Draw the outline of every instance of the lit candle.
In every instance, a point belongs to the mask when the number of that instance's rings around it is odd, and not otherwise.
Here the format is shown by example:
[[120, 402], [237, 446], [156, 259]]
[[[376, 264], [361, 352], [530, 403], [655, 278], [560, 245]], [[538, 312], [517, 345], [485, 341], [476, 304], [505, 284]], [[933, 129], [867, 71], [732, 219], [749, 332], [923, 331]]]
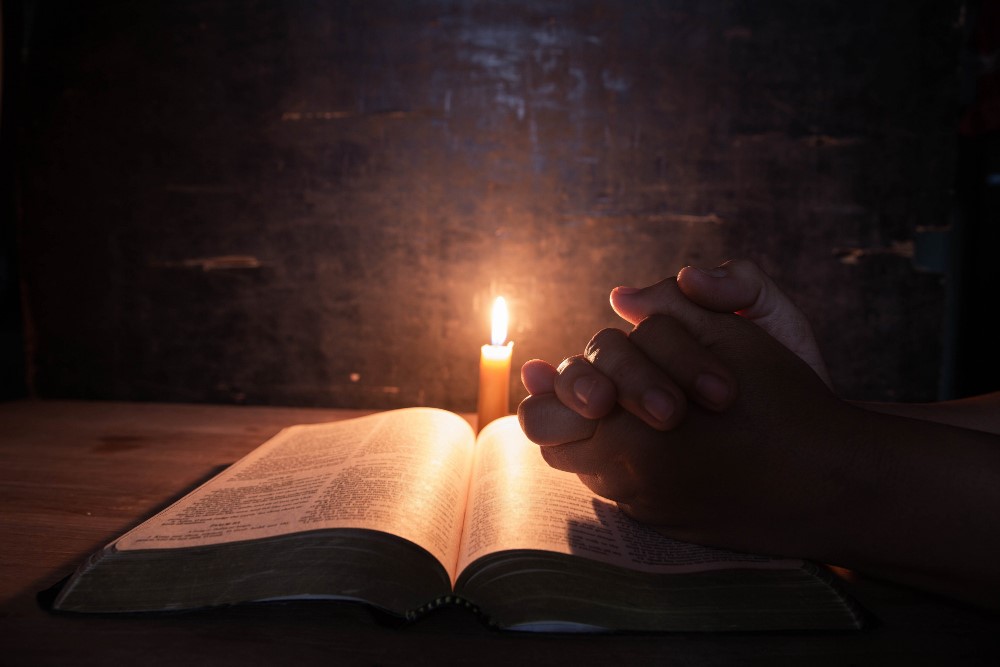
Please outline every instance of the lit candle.
[[508, 313], [506, 303], [503, 297], [498, 297], [493, 304], [491, 344], [481, 346], [478, 400], [478, 428], [481, 429], [490, 422], [509, 413], [509, 396], [510, 370], [513, 342], [505, 343], [508, 325]]

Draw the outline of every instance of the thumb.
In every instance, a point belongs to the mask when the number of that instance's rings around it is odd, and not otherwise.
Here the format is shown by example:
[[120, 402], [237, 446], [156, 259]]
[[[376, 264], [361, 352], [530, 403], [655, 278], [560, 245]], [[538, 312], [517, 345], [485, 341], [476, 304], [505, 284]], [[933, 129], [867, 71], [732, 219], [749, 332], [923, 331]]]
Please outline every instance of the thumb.
[[720, 266], [707, 271], [687, 266], [678, 273], [677, 280], [679, 290], [691, 301], [705, 308], [719, 312], [735, 312], [756, 324], [806, 362], [830, 386], [829, 375], [807, 318], [795, 304], [759, 266], [750, 260], [740, 259], [727, 262]]
[[676, 278], [671, 277], [645, 288], [637, 288], [620, 286], [612, 290], [610, 297], [611, 306], [619, 316], [634, 325], [654, 314], [670, 315], [680, 319], [702, 319], [706, 313], [703, 308], [697, 305], [680, 291]]

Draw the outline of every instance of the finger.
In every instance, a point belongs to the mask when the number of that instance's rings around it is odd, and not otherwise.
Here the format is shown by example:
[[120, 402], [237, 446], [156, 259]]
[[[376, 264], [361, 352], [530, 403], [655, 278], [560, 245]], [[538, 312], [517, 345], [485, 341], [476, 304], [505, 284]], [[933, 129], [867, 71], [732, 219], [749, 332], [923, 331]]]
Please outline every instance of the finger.
[[695, 318], [703, 309], [693, 303], [680, 291], [675, 278], [669, 278], [645, 288], [617, 287], [611, 292], [610, 299], [613, 308], [622, 318], [635, 325], [652, 314], [668, 314], [686, 318]]
[[521, 377], [522, 383], [529, 394], [537, 394], [552, 393], [554, 390], [554, 382], [557, 375], [556, 369], [549, 363], [539, 359], [532, 359], [523, 364], [521, 370]]
[[[726, 410], [736, 398], [736, 381], [730, 370], [696, 337], [690, 335], [684, 327], [675, 327], [671, 340], [651, 348], [659, 351], [657, 362], [668, 376], [689, 396], [702, 406], [714, 411]], [[612, 305], [621, 316], [637, 325], [651, 315], [658, 314], [671, 315], [703, 327], [709, 313], [693, 302], [680, 290], [677, 280], [667, 279], [647, 288], [638, 290], [620, 287], [612, 291], [611, 299]]]
[[588, 439], [593, 435], [598, 422], [584, 418], [563, 404], [553, 392], [528, 396], [519, 404], [517, 412], [521, 428], [529, 440], [544, 447]]
[[720, 412], [730, 407], [737, 397], [737, 381], [729, 369], [676, 319], [666, 315], [653, 315], [639, 323], [628, 336], [630, 342], [677, 384], [686, 395], [693, 398], [699, 405], [713, 411]]
[[[661, 453], [669, 444], [658, 440], [670, 435], [652, 430], [638, 418], [619, 407], [599, 422], [592, 436], [578, 441], [543, 447], [539, 450], [547, 464], [556, 469], [577, 474], [585, 485], [599, 495], [617, 501], [631, 501], [636, 497], [642, 476], [648, 473], [651, 466], [650, 453]], [[648, 440], [655, 433], [655, 441]]]
[[582, 355], [576, 355], [565, 360], [561, 363], [554, 381], [554, 390], [561, 402], [582, 416], [592, 419], [598, 419], [604, 417], [616, 406], [617, 392], [615, 385], [609, 378], [599, 371]]
[[603, 476], [609, 479], [609, 485], [613, 487], [621, 486], [617, 481], [630, 466], [624, 465], [629, 459], [635, 438], [628, 433], [629, 427], [649, 429], [637, 418], [618, 407], [609, 417], [593, 423], [595, 427], [590, 435], [575, 441], [556, 443], [541, 447], [542, 456], [551, 467], [576, 474], [597, 477]]
[[757, 264], [749, 260], [740, 259], [727, 262], [708, 271], [686, 266], [677, 276], [678, 289], [693, 302], [705, 308], [719, 312], [735, 312], [755, 323], [806, 362], [830, 386], [829, 374], [818, 347], [809, 321], [797, 306]]
[[752, 320], [751, 312], [758, 311], [760, 306], [754, 307], [758, 300], [767, 290], [766, 281], [771, 281], [754, 263], [747, 260], [733, 260], [711, 269], [702, 269], [691, 266], [685, 267], [677, 274], [677, 281], [680, 291], [692, 301], [705, 308], [718, 312], [739, 312]]
[[659, 430], [669, 430], [681, 422], [686, 411], [687, 401], [683, 391], [639, 349], [629, 341], [625, 333], [616, 329], [605, 329], [594, 336], [588, 344], [585, 353], [586, 359], [599, 371], [612, 381], [617, 391], [618, 403], [629, 412], [643, 420], [648, 425]]

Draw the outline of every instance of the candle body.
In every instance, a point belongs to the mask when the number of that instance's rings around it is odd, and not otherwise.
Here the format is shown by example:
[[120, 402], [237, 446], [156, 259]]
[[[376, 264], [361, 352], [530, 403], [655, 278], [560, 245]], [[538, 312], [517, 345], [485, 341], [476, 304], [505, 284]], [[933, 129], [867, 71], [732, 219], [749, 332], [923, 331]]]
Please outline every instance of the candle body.
[[509, 414], [509, 394], [510, 372], [513, 342], [506, 345], [483, 345], [481, 350], [477, 413], [478, 417], [477, 424], [480, 430], [490, 422], [498, 418]]

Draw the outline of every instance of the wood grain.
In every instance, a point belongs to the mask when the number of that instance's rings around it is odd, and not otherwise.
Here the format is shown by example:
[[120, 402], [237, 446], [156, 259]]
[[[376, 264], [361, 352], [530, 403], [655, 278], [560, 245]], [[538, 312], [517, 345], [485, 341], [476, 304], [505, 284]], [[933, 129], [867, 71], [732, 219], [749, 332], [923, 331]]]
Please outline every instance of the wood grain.
[[880, 621], [869, 632], [833, 635], [816, 633], [748, 635], [515, 636], [488, 630], [465, 610], [445, 609], [409, 627], [398, 628], [362, 606], [334, 603], [268, 603], [196, 612], [159, 615], [97, 616], [55, 615], [41, 608], [37, 594], [63, 580], [84, 557], [223, 466], [234, 461], [284, 426], [361, 415], [363, 411], [136, 403], [26, 401], [0, 404], [0, 663], [7, 665], [205, 664], [222, 665], [273, 664], [614, 664], [625, 660], [638, 664], [712, 664], [789, 662], [814, 665], [873, 664], [995, 664], [1000, 655], [1000, 617], [872, 581], [856, 578], [849, 589]]

